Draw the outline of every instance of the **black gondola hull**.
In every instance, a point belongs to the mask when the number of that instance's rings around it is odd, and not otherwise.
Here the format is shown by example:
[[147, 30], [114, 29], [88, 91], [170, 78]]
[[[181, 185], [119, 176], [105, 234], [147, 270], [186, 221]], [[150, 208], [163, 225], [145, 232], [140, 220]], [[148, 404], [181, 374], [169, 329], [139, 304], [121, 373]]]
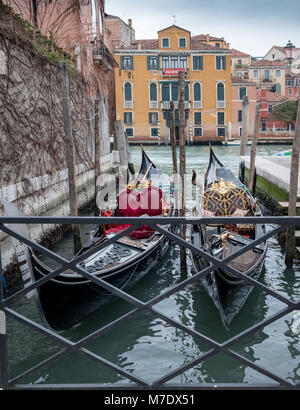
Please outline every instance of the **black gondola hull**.
[[[86, 317], [99, 309], [117, 297], [114, 293], [106, 289], [94, 282], [84, 280], [82, 284], [77, 281], [75, 285], [72, 281], [63, 280], [58, 276], [54, 280], [50, 280], [38, 288], [36, 295], [36, 301], [39, 309], [45, 321], [50, 328], [60, 331], [68, 329], [82, 321]], [[99, 277], [115, 287], [124, 291], [128, 290], [149, 273], [151, 269], [163, 255], [167, 252], [169, 240], [163, 236], [155, 247], [136, 261], [122, 266], [118, 266], [115, 271], [113, 269], [108, 275], [94, 274], [95, 278]], [[43, 277], [47, 272], [43, 272], [44, 266], [40, 264], [37, 258], [32, 257], [31, 264], [35, 281]]]

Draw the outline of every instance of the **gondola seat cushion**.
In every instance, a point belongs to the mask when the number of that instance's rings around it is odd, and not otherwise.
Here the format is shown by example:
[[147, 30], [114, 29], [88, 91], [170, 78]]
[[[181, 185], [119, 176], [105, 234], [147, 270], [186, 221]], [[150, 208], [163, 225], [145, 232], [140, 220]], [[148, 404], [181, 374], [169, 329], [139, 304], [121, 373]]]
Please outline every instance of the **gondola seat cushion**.
[[157, 187], [153, 186], [149, 186], [149, 187], [143, 190], [140, 194], [140, 210], [141, 214], [146, 214], [150, 216], [157, 216], [162, 214], [162, 202], [163, 194], [161, 189]]
[[231, 216], [237, 209], [246, 210], [250, 210], [251, 206], [250, 198], [245, 190], [235, 186], [231, 186], [227, 189], [221, 188], [219, 190], [218, 186], [213, 186], [204, 192], [203, 208], [208, 211], [215, 212], [215, 216]]
[[139, 193], [133, 190], [128, 189], [121, 191], [117, 198], [118, 206], [118, 216], [136, 217], [140, 216], [140, 206]]

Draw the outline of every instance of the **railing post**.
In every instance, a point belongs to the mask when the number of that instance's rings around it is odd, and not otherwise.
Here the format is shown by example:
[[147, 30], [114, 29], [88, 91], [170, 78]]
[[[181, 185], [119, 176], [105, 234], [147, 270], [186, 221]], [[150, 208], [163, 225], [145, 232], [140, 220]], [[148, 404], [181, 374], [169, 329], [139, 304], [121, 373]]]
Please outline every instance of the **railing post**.
[[6, 323], [6, 316], [4, 311], [0, 310], [0, 365], [1, 363], [0, 369], [1, 367], [2, 383], [3, 389], [8, 389], [8, 357], [7, 344]]

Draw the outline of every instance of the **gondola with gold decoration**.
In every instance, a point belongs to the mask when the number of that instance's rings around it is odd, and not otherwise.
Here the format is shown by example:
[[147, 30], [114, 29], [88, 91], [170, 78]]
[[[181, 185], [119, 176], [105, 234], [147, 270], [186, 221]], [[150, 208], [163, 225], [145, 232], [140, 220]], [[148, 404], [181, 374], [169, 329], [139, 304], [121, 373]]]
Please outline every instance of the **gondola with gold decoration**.
[[[193, 225], [191, 240], [193, 244], [209, 253], [219, 260], [225, 259], [245, 245], [249, 244], [260, 237], [266, 232], [263, 224], [226, 224], [222, 225], [214, 223], [214, 216], [227, 217], [262, 216], [261, 209], [250, 192], [234, 175], [230, 169], [224, 167], [210, 147], [210, 157], [209, 164], [202, 183], [199, 183], [201, 193], [197, 201], [195, 209], [198, 216], [207, 217], [212, 217], [212, 223]], [[253, 288], [250, 284], [230, 272], [225, 268], [215, 270], [200, 279], [208, 294], [212, 299], [220, 313], [223, 324], [228, 329], [233, 319], [241, 309]], [[251, 249], [231, 261], [228, 266], [237, 270], [257, 280], [262, 269], [267, 247], [266, 241]], [[209, 266], [210, 261], [193, 253], [192, 258], [194, 267], [197, 272]], [[193, 182], [197, 185], [196, 173], [193, 174]]]
[[[126, 291], [143, 278], [166, 252], [168, 248], [169, 242], [165, 236], [155, 231], [150, 227], [145, 225], [136, 229], [130, 234], [109, 245], [86, 259], [78, 265], [94, 276], [102, 279], [118, 288]], [[65, 271], [39, 287], [36, 296], [38, 307], [47, 324], [55, 330], [62, 330], [67, 329], [81, 321], [85, 317], [116, 297], [114, 294], [74, 271]], [[161, 172], [142, 149], [142, 160], [140, 170], [136, 179], [120, 192], [117, 198], [117, 206], [115, 210], [109, 210], [101, 211], [101, 215], [124, 216], [124, 223], [120, 225], [101, 225], [93, 237], [76, 256], [81, 254], [102, 242], [106, 241], [129, 226], [127, 217], [134, 216], [170, 216], [172, 212], [171, 207], [161, 188], [153, 184], [154, 176], [160, 178]], [[49, 274], [52, 270], [42, 262], [40, 257], [30, 251], [31, 258], [30, 263], [33, 280], [37, 280]]]

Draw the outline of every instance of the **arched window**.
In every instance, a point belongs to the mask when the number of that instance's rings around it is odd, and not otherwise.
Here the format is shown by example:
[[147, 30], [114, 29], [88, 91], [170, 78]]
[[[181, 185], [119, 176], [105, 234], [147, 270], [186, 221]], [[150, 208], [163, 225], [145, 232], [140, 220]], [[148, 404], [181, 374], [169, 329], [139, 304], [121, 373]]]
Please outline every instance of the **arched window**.
[[132, 101], [132, 86], [130, 82], [126, 82], [124, 86], [124, 93], [125, 101]]
[[223, 83], [218, 83], [217, 86], [217, 101], [225, 101], [225, 87]]
[[202, 100], [201, 91], [201, 84], [199, 83], [195, 83], [193, 88], [194, 90], [194, 101], [200, 101]]
[[156, 83], [151, 83], [150, 86], [150, 101], [157, 101], [157, 87]]

